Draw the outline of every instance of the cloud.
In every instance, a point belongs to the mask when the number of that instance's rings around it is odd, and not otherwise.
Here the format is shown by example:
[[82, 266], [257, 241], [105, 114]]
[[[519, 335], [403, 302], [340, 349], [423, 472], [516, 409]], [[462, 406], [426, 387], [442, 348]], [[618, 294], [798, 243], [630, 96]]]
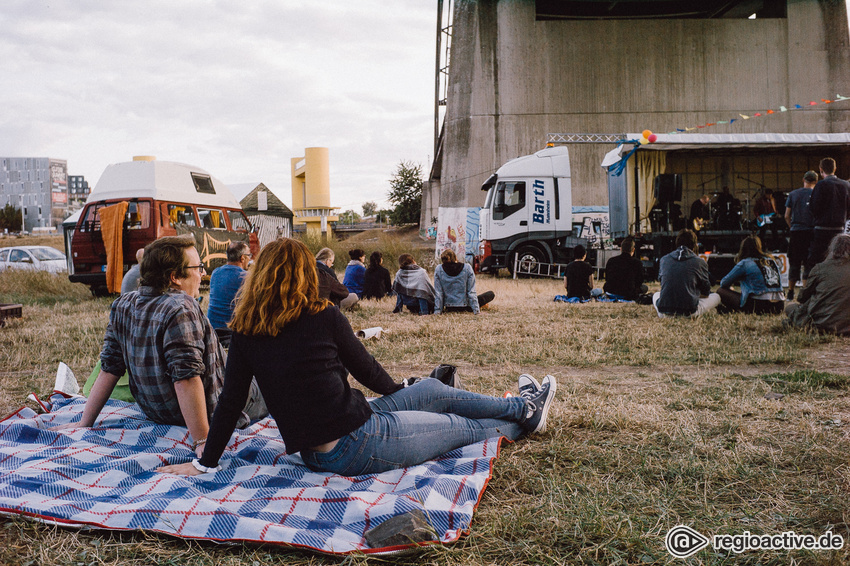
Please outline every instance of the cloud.
[[0, 71], [5, 77], [0, 102], [6, 111], [0, 121], [0, 154], [7, 156], [48, 156], [68, 160], [69, 171], [95, 182], [107, 164], [127, 160], [138, 153], [194, 164], [227, 182], [261, 181], [290, 201], [289, 160], [313, 145], [330, 148], [332, 204], [385, 200], [388, 180], [400, 159], [421, 162], [426, 170], [433, 143], [434, 8], [417, 0], [347, 2], [342, 0], [308, 3], [290, 1], [220, 2], [192, 0], [147, 2], [72, 0], [30, 2], [5, 0], [4, 33], [0, 38]]

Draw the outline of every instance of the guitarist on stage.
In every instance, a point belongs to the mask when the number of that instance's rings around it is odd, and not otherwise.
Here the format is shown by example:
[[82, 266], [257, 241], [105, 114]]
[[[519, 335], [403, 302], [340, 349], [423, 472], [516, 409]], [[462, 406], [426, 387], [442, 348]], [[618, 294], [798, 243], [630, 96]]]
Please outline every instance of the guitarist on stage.
[[691, 205], [689, 219], [695, 231], [698, 231], [707, 226], [711, 216], [709, 203], [711, 198], [708, 194], [704, 194]]

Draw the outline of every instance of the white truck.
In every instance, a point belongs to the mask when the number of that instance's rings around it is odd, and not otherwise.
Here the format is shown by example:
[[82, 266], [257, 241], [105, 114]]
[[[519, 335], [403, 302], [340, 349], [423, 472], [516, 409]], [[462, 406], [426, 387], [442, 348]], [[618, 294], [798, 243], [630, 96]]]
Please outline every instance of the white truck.
[[513, 271], [515, 259], [522, 263], [522, 272], [536, 272], [539, 263], [566, 263], [573, 259], [573, 248], [578, 244], [587, 245], [587, 240], [576, 237], [573, 231], [569, 153], [566, 147], [558, 146], [541, 150], [533, 154], [516, 158], [502, 165], [482, 186], [482, 190], [488, 191], [485, 204], [480, 213], [480, 242], [478, 262], [480, 271], [494, 273], [503, 267]]

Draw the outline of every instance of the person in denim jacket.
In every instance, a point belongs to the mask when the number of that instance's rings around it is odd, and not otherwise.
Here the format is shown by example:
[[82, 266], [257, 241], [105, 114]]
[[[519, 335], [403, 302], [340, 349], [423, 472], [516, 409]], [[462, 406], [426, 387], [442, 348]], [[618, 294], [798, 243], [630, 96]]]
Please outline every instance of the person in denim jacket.
[[493, 292], [487, 292], [480, 295], [476, 295], [476, 280], [474, 272], [471, 266], [464, 262], [458, 262], [455, 252], [449, 248], [441, 253], [441, 265], [437, 267], [434, 274], [435, 302], [434, 314], [439, 314], [443, 312], [472, 312], [479, 315], [481, 306], [493, 300], [495, 296]]
[[[718, 293], [723, 304], [728, 310], [759, 314], [778, 314], [783, 311], [785, 298], [781, 283], [779, 268], [772, 256], [763, 251], [761, 240], [754, 235], [743, 240], [733, 268], [721, 281]], [[739, 283], [741, 289], [740, 293], [731, 290], [732, 284]]]

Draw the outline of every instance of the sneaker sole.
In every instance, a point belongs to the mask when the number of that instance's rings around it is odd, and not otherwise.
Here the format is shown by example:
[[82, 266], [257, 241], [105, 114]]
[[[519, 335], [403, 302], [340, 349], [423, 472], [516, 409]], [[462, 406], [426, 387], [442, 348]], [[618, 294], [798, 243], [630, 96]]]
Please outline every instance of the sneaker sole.
[[543, 414], [540, 421], [535, 429], [530, 432], [535, 433], [544, 432], [546, 429], [548, 414], [550, 406], [555, 397], [557, 389], [557, 383], [553, 377], [548, 375], [544, 379], [543, 384], [545, 385], [548, 379], [550, 389], [543, 408]]

